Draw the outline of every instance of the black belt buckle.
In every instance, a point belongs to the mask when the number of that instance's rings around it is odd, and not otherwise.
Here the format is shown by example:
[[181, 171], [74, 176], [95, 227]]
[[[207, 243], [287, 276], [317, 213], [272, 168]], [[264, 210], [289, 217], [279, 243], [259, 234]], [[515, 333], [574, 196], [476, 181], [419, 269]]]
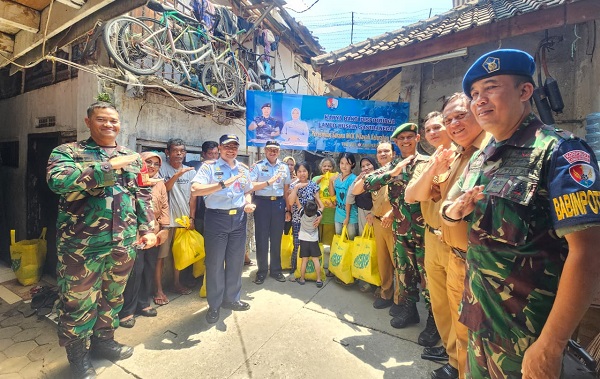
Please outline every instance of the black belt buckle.
[[456, 256], [464, 260], [466, 260], [466, 258], [467, 252], [457, 248], [453, 247], [451, 247], [451, 249]]

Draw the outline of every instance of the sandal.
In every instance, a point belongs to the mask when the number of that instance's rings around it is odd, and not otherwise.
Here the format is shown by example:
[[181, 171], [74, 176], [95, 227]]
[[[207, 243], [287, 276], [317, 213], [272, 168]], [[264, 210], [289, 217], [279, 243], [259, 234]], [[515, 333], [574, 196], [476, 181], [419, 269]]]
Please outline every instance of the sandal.
[[306, 282], [304, 282], [306, 281], [299, 278], [296, 280], [297, 283], [301, 285], [305, 285]]
[[244, 266], [255, 266], [256, 264], [254, 262], [250, 260], [251, 261], [246, 261], [244, 262]]
[[323, 286], [323, 282], [321, 281], [316, 281], [316, 285], [318, 288], [322, 288]]
[[182, 287], [178, 288], [173, 288], [173, 292], [174, 292], [181, 295], [187, 295], [191, 294], [192, 290], [189, 288], [185, 287]]
[[153, 299], [154, 303], [159, 306], [163, 306], [169, 304], [169, 302], [168, 298], [164, 298], [160, 296], [155, 296]]
[[330, 272], [332, 271], [327, 271], [326, 276], [327, 277], [333, 277], [336, 276], [332, 273]]
[[126, 328], [133, 328], [135, 324], [135, 319], [136, 318], [132, 317], [126, 320], [120, 320], [119, 322], [119, 326]]
[[288, 281], [292, 282], [296, 282], [297, 280], [297, 279], [292, 273], [290, 276], [289, 274]]

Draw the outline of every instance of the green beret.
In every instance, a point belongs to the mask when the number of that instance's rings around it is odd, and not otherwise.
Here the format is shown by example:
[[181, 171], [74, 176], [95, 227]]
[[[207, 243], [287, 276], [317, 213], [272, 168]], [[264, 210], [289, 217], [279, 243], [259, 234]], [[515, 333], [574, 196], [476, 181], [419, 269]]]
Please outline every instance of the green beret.
[[396, 129], [391, 136], [392, 139], [397, 137], [400, 133], [408, 131], [416, 133], [418, 133], [418, 125], [414, 123], [404, 123], [396, 128]]

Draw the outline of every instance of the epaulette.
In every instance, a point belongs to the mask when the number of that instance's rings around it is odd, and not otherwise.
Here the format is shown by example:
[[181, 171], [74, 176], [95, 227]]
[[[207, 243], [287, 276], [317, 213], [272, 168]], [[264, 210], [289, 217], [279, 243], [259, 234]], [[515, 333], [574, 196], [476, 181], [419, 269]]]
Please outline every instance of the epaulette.
[[206, 160], [202, 162], [202, 164], [213, 165], [215, 164], [217, 160]]
[[554, 128], [554, 131], [557, 135], [566, 140], [574, 138], [574, 134], [568, 131], [558, 128]]

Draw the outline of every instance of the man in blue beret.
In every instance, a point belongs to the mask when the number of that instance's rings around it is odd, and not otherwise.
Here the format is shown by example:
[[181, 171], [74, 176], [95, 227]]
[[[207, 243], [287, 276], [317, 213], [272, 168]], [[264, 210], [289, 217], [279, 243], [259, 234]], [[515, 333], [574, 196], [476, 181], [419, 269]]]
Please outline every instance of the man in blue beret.
[[271, 140], [276, 137], [280, 135], [281, 131], [282, 123], [271, 116], [271, 109], [272, 111], [271, 103], [266, 103], [261, 106], [262, 115], [255, 117], [248, 127], [249, 131], [256, 130], [256, 139], [263, 140]]
[[463, 90], [472, 99], [471, 109], [482, 128], [493, 135], [489, 144], [473, 156], [460, 179], [448, 196], [449, 201], [442, 206], [442, 216], [448, 225], [456, 224], [465, 217], [469, 220], [467, 259], [467, 273], [460, 320], [469, 330], [467, 378], [559, 378], [563, 353], [567, 343], [587, 309], [600, 284], [600, 254], [596, 251], [600, 241], [600, 186], [598, 164], [593, 152], [585, 142], [566, 132], [544, 125], [532, 111], [530, 100], [534, 89], [531, 78], [536, 69], [533, 58], [523, 51], [506, 49], [489, 52], [478, 59], [467, 72], [463, 81]]

